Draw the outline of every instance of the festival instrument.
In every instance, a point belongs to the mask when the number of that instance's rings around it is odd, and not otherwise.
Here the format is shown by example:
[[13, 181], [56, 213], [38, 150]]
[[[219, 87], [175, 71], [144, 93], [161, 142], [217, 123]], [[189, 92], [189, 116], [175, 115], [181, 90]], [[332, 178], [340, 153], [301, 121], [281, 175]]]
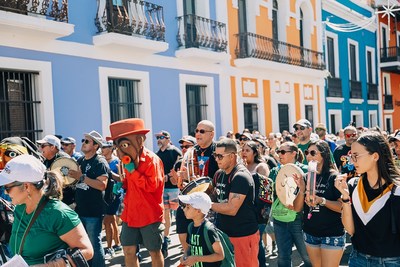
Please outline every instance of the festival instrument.
[[77, 162], [73, 159], [72, 158], [60, 157], [61, 158], [57, 158], [51, 165], [49, 170], [59, 173], [63, 179], [63, 183], [64, 187], [72, 186], [76, 184], [78, 181], [72, 177], [69, 176], [69, 170], [79, 171], [79, 166]]
[[178, 173], [178, 180], [177, 184], [178, 188], [182, 189], [183, 187], [183, 182], [186, 181], [190, 183], [190, 182], [194, 180], [198, 177], [200, 176], [200, 172], [198, 160], [197, 153], [194, 147], [192, 147], [187, 150], [182, 159], [181, 169]]
[[315, 200], [316, 190], [316, 183], [317, 161], [310, 161], [309, 163], [308, 161], [308, 166], [307, 183], [306, 200], [312, 202]]
[[216, 197], [214, 188], [212, 184], [212, 179], [208, 177], [201, 177], [194, 180], [193, 180], [186, 185], [181, 191], [180, 194], [183, 195], [188, 195], [195, 192], [203, 192], [210, 196], [211, 200], [215, 203]]
[[301, 168], [296, 165], [292, 163], [289, 163], [282, 166], [278, 172], [275, 182], [275, 188], [277, 196], [283, 205], [287, 206], [292, 205], [296, 197], [298, 192], [298, 188], [296, 183], [293, 177], [294, 174], [302, 176], [305, 175]]

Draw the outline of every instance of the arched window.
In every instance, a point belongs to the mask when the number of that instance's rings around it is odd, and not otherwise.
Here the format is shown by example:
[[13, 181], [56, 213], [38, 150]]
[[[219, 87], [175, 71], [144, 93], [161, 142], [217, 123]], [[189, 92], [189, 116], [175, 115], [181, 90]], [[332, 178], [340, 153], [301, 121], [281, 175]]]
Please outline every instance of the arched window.
[[301, 8], [300, 9], [300, 28], [299, 32], [300, 42], [300, 47], [303, 47], [304, 45], [304, 27], [303, 22], [304, 24], [303, 17], [303, 12]]

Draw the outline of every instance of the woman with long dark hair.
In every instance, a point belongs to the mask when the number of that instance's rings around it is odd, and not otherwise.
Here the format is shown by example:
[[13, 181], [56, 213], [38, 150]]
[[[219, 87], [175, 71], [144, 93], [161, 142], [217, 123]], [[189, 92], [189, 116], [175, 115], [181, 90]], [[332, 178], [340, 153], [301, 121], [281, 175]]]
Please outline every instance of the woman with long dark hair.
[[353, 250], [349, 259], [349, 266], [400, 266], [400, 192], [399, 183], [400, 175], [399, 170], [395, 167], [391, 150], [387, 141], [381, 134], [377, 133], [368, 132], [363, 134], [352, 144], [351, 151], [351, 158], [355, 167], [357, 172], [361, 175], [359, 178], [353, 178], [347, 184], [345, 178], [340, 178], [335, 181], [335, 185], [342, 195], [342, 221], [345, 228], [351, 236], [353, 246]]

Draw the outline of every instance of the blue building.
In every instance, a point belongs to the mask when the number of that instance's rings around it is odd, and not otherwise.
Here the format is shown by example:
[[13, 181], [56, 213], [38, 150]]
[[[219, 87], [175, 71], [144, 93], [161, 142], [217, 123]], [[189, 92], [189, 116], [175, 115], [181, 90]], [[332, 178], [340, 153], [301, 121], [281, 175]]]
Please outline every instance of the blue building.
[[[73, 0], [32, 0], [28, 1], [0, 1], [0, 139], [12, 135], [21, 135], [36, 140], [47, 134], [57, 134], [81, 139], [83, 133], [96, 130], [105, 136], [109, 135], [109, 124], [114, 121], [132, 117], [143, 118], [147, 127], [152, 131], [146, 142], [148, 147], [153, 148], [154, 134], [162, 129], [170, 131], [174, 144], [183, 135], [193, 132], [199, 120], [208, 119], [220, 126], [222, 120], [219, 108], [224, 91], [219, 78], [224, 65], [228, 64], [226, 24], [226, 2], [214, 0], [201, 1], [189, 0], [164, 1], [114, 0], [84, 1]], [[221, 129], [217, 129], [216, 135], [221, 134]]]
[[381, 116], [382, 112], [380, 102], [381, 96], [379, 86], [377, 43], [377, 20], [374, 14], [373, 8], [361, 2], [357, 2], [349, 0], [322, 0], [322, 21], [325, 21], [325, 43], [324, 48], [329, 76], [326, 81], [326, 111], [328, 130], [334, 134], [346, 126], [351, 122], [355, 122], [356, 126], [362, 126], [371, 127], [381, 124]]

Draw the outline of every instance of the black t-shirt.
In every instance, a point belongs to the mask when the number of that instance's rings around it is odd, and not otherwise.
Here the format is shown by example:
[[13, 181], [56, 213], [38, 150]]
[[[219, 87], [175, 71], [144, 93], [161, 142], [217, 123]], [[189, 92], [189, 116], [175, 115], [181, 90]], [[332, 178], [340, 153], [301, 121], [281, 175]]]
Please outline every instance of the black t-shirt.
[[[205, 223], [204, 222], [198, 227], [193, 226], [192, 224], [191, 235], [188, 234], [186, 241], [190, 246], [190, 255], [204, 256], [213, 254], [208, 248], [205, 240], [204, 233], [204, 227]], [[220, 240], [214, 225], [212, 225], [207, 229], [207, 233], [210, 241], [211, 247], [216, 241], [220, 241]], [[193, 265], [195, 267], [218, 267], [221, 265], [221, 261], [210, 263], [202, 262], [198, 262]]]
[[[90, 186], [83, 182], [79, 182], [76, 186], [76, 192], [75, 196], [76, 206], [75, 210], [80, 217], [100, 217], [104, 214], [106, 206], [103, 197], [105, 192], [96, 189]], [[98, 155], [94, 155], [91, 159], [87, 160], [83, 157], [83, 158], [79, 160], [81, 172], [87, 176], [86, 180], [87, 179], [95, 179], [100, 176], [106, 176], [108, 179], [108, 164], [105, 158]]]
[[[356, 185], [357, 177], [349, 181], [349, 188], [352, 199], [352, 210], [355, 232], [351, 239], [354, 247], [358, 252], [378, 257], [400, 257], [400, 187], [398, 187], [391, 201], [390, 198], [391, 191], [381, 196], [381, 189], [373, 189], [370, 187], [366, 177], [363, 179], [363, 189], [369, 201], [375, 199], [373, 206], [370, 207], [368, 211], [370, 218], [369, 220], [366, 219], [367, 215], [363, 214], [359, 215], [356, 211], [356, 206], [361, 207], [361, 206], [357, 204], [357, 199], [359, 199]], [[395, 224], [397, 227], [397, 234], [392, 234], [392, 214], [391, 207], [393, 204], [393, 214], [395, 218]], [[366, 225], [361, 219], [361, 216], [365, 219]]]
[[[305, 233], [318, 237], [340, 236], [344, 234], [344, 228], [341, 221], [341, 213], [336, 212], [331, 210], [324, 206], [317, 205], [316, 207], [312, 209], [311, 216], [310, 218], [309, 215], [310, 207], [305, 204], [304, 207], [303, 229]], [[336, 189], [334, 185], [334, 181], [336, 177], [336, 173], [332, 173], [329, 175], [317, 175], [316, 180], [316, 196], [323, 197], [327, 200], [336, 201], [341, 197], [341, 193]]]
[[222, 214], [217, 214], [217, 227], [226, 233], [230, 237], [240, 237], [254, 234], [258, 229], [257, 217], [254, 203], [255, 191], [254, 181], [251, 174], [243, 165], [239, 164], [235, 168], [230, 174], [227, 174], [221, 170], [216, 173], [214, 179], [217, 198], [217, 202], [221, 203], [228, 202], [230, 192], [231, 193], [236, 193], [247, 196], [235, 216], [231, 216]]
[[215, 151], [216, 146], [214, 142], [210, 145], [210, 146], [204, 149], [201, 148], [197, 145], [194, 147], [196, 151], [199, 164], [200, 174], [198, 175], [203, 176], [207, 176], [211, 178], [215, 176], [214, 175], [219, 168], [217, 163], [213, 155]]
[[66, 153], [64, 151], [60, 151], [58, 152], [57, 152], [53, 158], [49, 160], [47, 159], [45, 159], [43, 163], [46, 167], [46, 169], [50, 169], [51, 166], [53, 162], [57, 159], [62, 157], [69, 158], [71, 157]]
[[354, 165], [351, 163], [350, 159], [351, 151], [351, 147], [347, 146], [346, 144], [342, 144], [336, 148], [333, 154], [336, 165], [339, 170], [342, 174], [347, 174], [349, 179], [355, 176], [355, 174], [356, 174]]
[[[164, 168], [164, 175], [168, 175], [173, 168], [177, 160], [182, 154], [180, 150], [176, 147], [172, 145], [170, 145], [163, 151], [161, 151], [161, 149], [157, 152], [157, 156], [162, 160]], [[169, 178], [165, 183], [165, 187], [163, 188], [177, 188], [177, 186], [172, 184]]]

